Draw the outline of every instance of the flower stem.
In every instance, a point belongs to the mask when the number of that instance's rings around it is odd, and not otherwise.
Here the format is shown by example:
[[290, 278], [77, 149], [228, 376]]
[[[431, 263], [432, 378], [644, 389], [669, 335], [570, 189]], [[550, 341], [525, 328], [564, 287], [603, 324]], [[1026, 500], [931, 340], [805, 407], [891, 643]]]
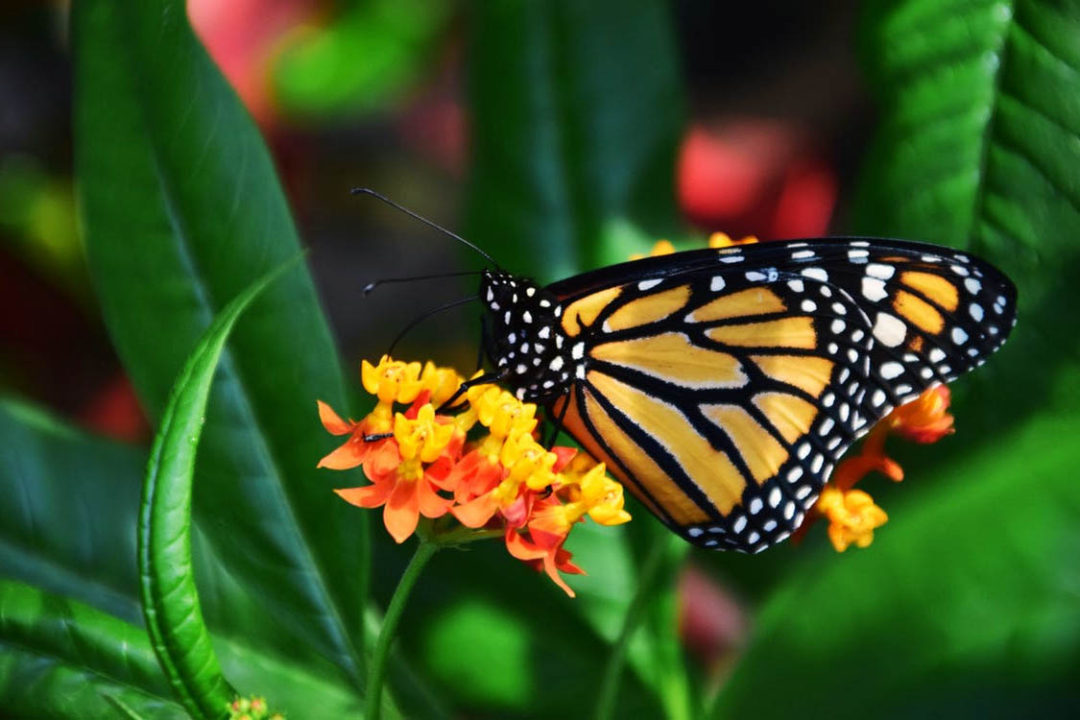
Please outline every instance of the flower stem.
[[663, 558], [667, 555], [668, 545], [664, 542], [655, 542], [650, 549], [641, 566], [637, 590], [624, 616], [622, 626], [608, 658], [601, 684], [594, 716], [596, 720], [608, 720], [614, 716], [617, 696], [629, 642], [640, 625], [646, 608], [653, 595], [653, 590]]
[[439, 548], [437, 544], [421, 541], [401, 577], [392, 597], [380, 628], [371, 664], [369, 668], [366, 687], [365, 720], [376, 720], [380, 717], [382, 688], [391, 644], [396, 635], [396, 629], [411, 591], [424, 567]]

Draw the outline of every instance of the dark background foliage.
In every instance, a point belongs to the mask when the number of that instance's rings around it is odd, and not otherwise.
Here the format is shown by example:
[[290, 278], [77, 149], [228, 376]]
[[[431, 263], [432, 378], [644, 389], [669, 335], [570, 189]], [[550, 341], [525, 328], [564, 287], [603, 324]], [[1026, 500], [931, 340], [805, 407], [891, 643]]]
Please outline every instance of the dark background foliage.
[[[1080, 708], [1080, 509], [1075, 275], [1080, 208], [1080, 6], [1063, 0], [707, 3], [703, 1], [481, 2], [278, 0], [116, 2], [75, 0], [71, 9], [27, 1], [0, 8], [0, 427], [0, 715], [21, 718], [183, 717], [144, 631], [135, 561], [135, 523], [148, 450], [177, 374], [213, 317], [254, 280], [307, 246], [307, 265], [272, 284], [237, 324], [215, 377], [195, 466], [192, 538], [199, 597], [225, 677], [241, 692], [264, 694], [293, 718], [359, 716], [371, 638], [407, 557], [372, 520], [328, 491], [363, 480], [313, 470], [333, 442], [316, 423], [315, 398], [345, 409], [357, 395], [357, 360], [378, 357], [400, 328], [428, 308], [473, 292], [471, 280], [388, 287], [365, 299], [359, 289], [370, 279], [480, 267], [481, 261], [442, 236], [346, 189], [368, 184], [477, 242], [509, 268], [549, 280], [646, 250], [660, 236], [689, 247], [714, 230], [772, 238], [848, 231], [934, 241], [984, 254], [1018, 281], [1021, 301], [1017, 334], [991, 363], [955, 384], [957, 434], [931, 447], [894, 447], [909, 478], [900, 486], [869, 482], [890, 520], [869, 549], [836, 555], [820, 533], [753, 558], [689, 551], [636, 506], [629, 527], [576, 529], [570, 547], [590, 575], [570, 580], [580, 595], [573, 601], [492, 544], [436, 557], [408, 606], [391, 674], [386, 714], [413, 717], [539, 717], [591, 715], [632, 600], [641, 597], [640, 624], [629, 643], [614, 711], [649, 716], [1057, 716]], [[476, 352], [475, 308], [422, 324], [402, 341], [399, 354], [470, 367]]]

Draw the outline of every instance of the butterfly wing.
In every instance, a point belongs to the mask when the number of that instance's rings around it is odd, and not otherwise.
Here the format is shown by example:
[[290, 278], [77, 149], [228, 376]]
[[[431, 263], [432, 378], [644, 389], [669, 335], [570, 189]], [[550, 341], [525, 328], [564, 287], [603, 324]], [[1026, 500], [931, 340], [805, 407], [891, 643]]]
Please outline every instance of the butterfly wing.
[[1004, 342], [1014, 322], [1015, 288], [998, 270], [967, 254], [915, 243], [853, 239], [773, 243], [682, 253], [615, 266], [560, 282], [547, 288], [563, 303], [562, 330], [585, 350], [584, 367], [568, 395], [554, 402], [552, 413], [591, 454], [602, 460], [653, 513], [691, 542], [707, 547], [756, 552], [785, 539], [803, 520], [839, 458], [852, 443], [895, 406], [978, 365]]

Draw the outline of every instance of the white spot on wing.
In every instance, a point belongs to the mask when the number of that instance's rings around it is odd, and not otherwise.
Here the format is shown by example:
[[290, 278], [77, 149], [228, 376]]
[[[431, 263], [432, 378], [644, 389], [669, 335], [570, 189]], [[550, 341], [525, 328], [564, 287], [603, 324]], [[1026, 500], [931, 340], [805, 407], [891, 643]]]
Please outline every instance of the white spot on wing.
[[888, 313], [878, 312], [873, 330], [874, 337], [883, 344], [889, 347], [896, 347], [902, 344], [906, 336], [906, 327], [903, 322], [896, 317]]
[[869, 263], [866, 268], [866, 274], [871, 277], [877, 278], [881, 280], [888, 280], [895, 274], [895, 266], [878, 263]]
[[904, 369], [900, 363], [894, 361], [890, 361], [883, 364], [879, 370], [880, 374], [884, 379], [889, 380], [893, 379], [899, 376], [903, 373]]
[[862, 280], [862, 294], [868, 300], [872, 302], [877, 302], [887, 297], [887, 292], [883, 281], [874, 277], [864, 277]]

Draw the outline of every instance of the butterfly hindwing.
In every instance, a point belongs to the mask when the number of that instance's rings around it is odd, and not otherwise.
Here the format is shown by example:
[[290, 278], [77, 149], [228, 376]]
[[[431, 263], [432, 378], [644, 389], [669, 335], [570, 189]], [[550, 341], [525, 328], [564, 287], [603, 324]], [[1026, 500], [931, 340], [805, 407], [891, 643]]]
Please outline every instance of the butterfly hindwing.
[[[694, 272], [652, 284], [639, 282], [622, 288], [585, 327], [588, 370], [576, 388], [563, 424], [600, 458], [666, 522], [690, 540], [703, 546], [754, 551], [783, 540], [803, 519], [840, 454], [846, 449], [866, 420], [860, 413], [870, 346], [869, 329], [851, 298], [814, 279], [777, 271], [774, 276], [726, 270], [707, 278]], [[852, 326], [864, 325], [862, 336], [830, 330], [836, 317], [850, 317]]]

